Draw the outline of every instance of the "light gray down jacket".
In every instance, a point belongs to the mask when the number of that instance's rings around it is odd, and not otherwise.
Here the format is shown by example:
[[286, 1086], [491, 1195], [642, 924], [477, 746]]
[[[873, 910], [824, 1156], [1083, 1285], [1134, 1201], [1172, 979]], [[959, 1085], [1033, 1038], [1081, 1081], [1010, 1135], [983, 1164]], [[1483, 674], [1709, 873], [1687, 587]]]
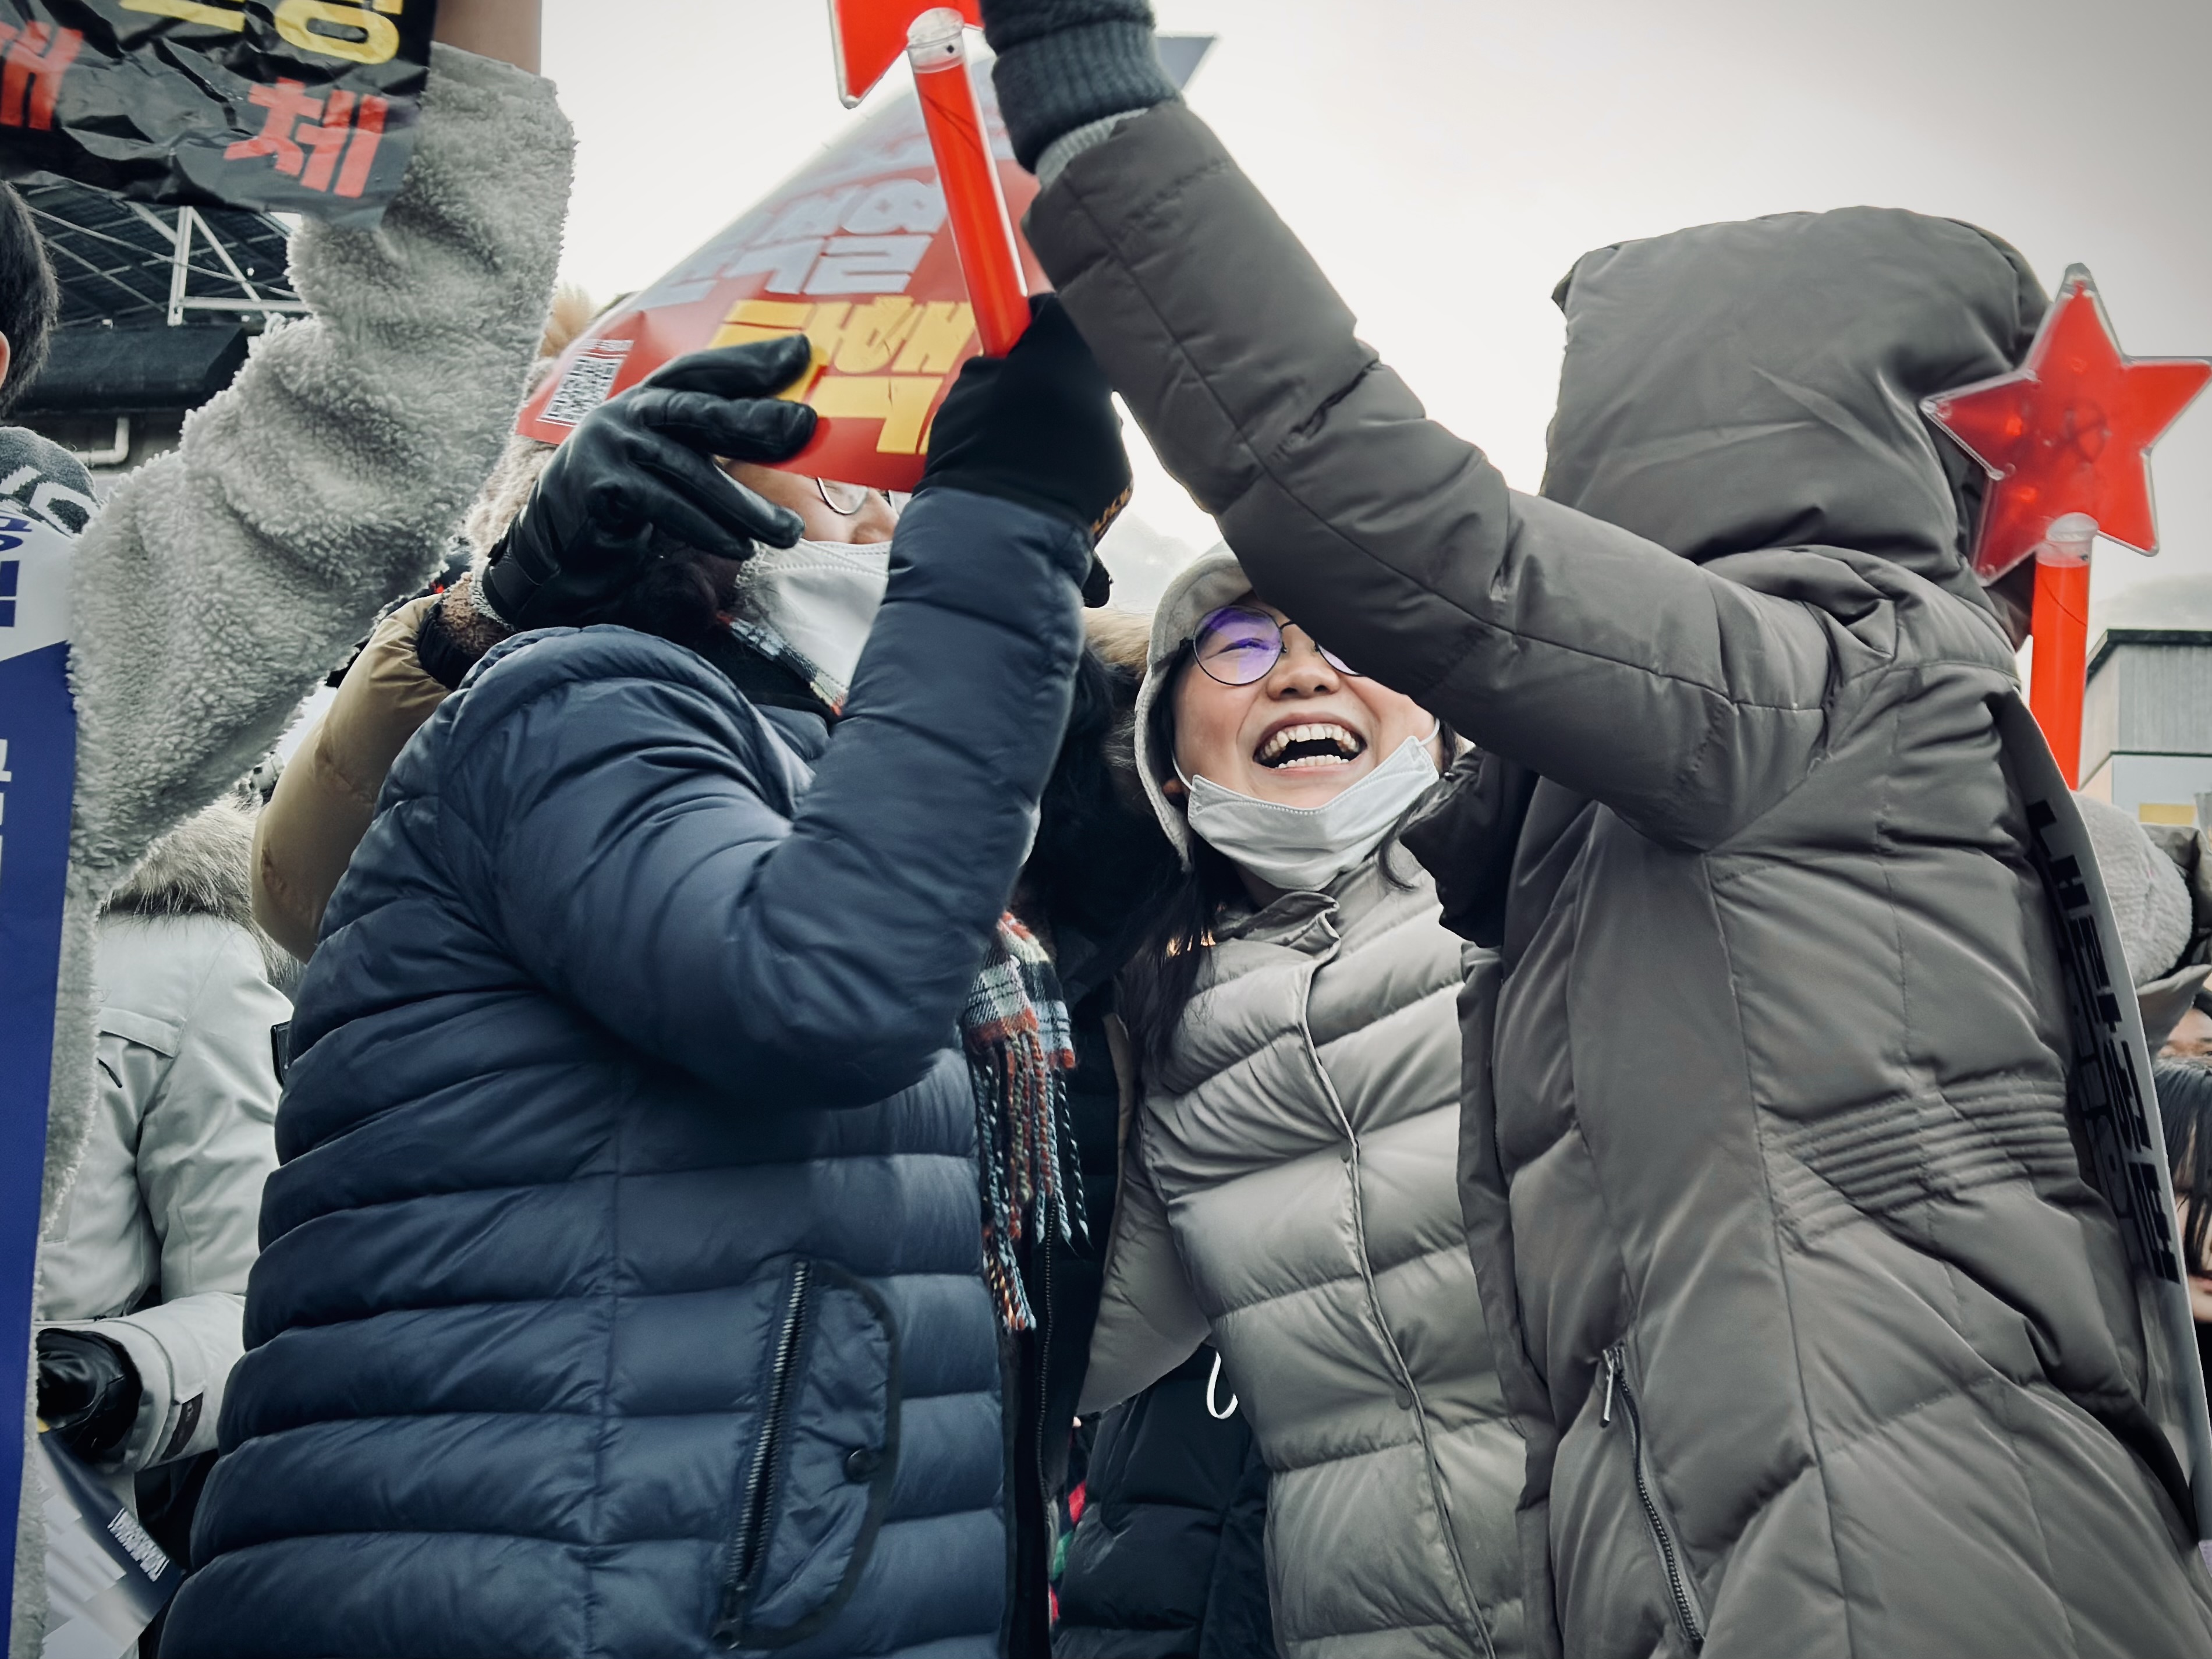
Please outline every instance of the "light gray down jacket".
[[1401, 850], [1395, 883], [1373, 856], [1322, 892], [1295, 892], [1222, 922], [1164, 1067], [1146, 1079], [1111, 1239], [1083, 1408], [1112, 1405], [1170, 1371], [1211, 1335], [1270, 1471], [1267, 1555], [1277, 1639], [1286, 1659], [1463, 1659], [1522, 1650], [1513, 1515], [1523, 1450], [1501, 1399], [1452, 1176], [1458, 1132], [1460, 942], [1440, 924], [1431, 884]]
[[1588, 255], [1561, 289], [1568, 343], [1544, 499], [1517, 494], [1377, 360], [1310, 258], [1195, 116], [1166, 105], [1074, 156], [1030, 214], [1030, 238], [1069, 309], [1167, 465], [1215, 516], [1262, 596], [1501, 759], [1466, 775], [1421, 850], [1458, 921], [1499, 947], [1469, 982], [1464, 1204], [1504, 1388], [1529, 1441], [1522, 1522], [1534, 1646], [1588, 1659], [1669, 1653], [1856, 1659], [1938, 1655], [2166, 1659], [2212, 1654], [2212, 1597], [2187, 1524], [2181, 1470], [2154, 1413], [2146, 1334], [2113, 1211], [2088, 1182], [2069, 1125], [2069, 1034], [2052, 919], [1996, 723], [2015, 694], [2011, 650], [1964, 566], [1972, 468], [1939, 446], [1918, 400], [2009, 369], [2031, 338], [2044, 296], [2010, 249], [1959, 223], [1869, 209], [1711, 227]]
[[112, 1472], [125, 1495], [131, 1473], [214, 1449], [224, 1388], [242, 1350], [241, 1322], [248, 1271], [256, 1256], [262, 1187], [276, 1162], [272, 1125], [278, 1094], [270, 1033], [291, 1008], [270, 981], [264, 945], [252, 927], [247, 890], [252, 820], [242, 809], [219, 803], [167, 836], [112, 900], [100, 924], [98, 958], [100, 1101], [75, 1181], [41, 1254], [35, 1317], [40, 1324], [78, 1325], [117, 1342], [130, 1357], [143, 1387], [139, 1415]]
[[[97, 916], [105, 900], [158, 837], [218, 796], [271, 748], [303, 696], [368, 632], [379, 610], [426, 580], [501, 449], [542, 331], [556, 274], [571, 171], [572, 137], [548, 81], [441, 45], [434, 46], [416, 149], [401, 189], [374, 232], [304, 224], [291, 240], [289, 274], [310, 314], [262, 340], [230, 387], [187, 421], [179, 447], [118, 482], [73, 551], [71, 682], [79, 720], [72, 823], [41, 1224], [54, 1226], [94, 1115]], [[43, 1623], [42, 1534], [35, 1504], [22, 1505], [10, 1659], [36, 1653]]]

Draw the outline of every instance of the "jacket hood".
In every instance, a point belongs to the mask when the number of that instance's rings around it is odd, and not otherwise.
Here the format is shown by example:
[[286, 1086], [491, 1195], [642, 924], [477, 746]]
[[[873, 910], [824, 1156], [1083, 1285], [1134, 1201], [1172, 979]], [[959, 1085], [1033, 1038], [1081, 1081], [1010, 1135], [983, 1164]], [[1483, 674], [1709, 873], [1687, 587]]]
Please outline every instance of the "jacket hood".
[[1166, 796], [1161, 782], [1172, 757], [1152, 754], [1150, 729], [1152, 708], [1165, 688], [1175, 659], [1182, 646], [1195, 635], [1199, 623], [1213, 611], [1252, 592], [1251, 581], [1225, 544], [1218, 544], [1181, 571], [1168, 585], [1153, 612], [1145, 672], [1133, 710], [1133, 748], [1139, 781], [1158, 823], [1185, 871], [1194, 866], [1194, 841], [1182, 808]]
[[252, 911], [252, 875], [256, 812], [240, 801], [228, 798], [205, 808], [155, 842], [132, 872], [110, 892], [101, 912], [153, 918], [210, 916], [234, 924], [250, 933], [261, 950], [272, 983], [284, 989], [296, 978], [297, 966], [258, 926]]
[[1977, 604], [1984, 602], [1966, 562], [1984, 477], [1978, 465], [1939, 436], [1919, 410], [1923, 398], [2012, 370], [2023, 356], [2048, 301], [2021, 255], [2000, 240], [1964, 223], [1905, 211], [1863, 207], [1703, 226], [1585, 254], [1554, 293], [1567, 319], [1567, 343], [1542, 495], [1641, 535], [1696, 562], [1771, 546], [1829, 545], [1884, 556]]

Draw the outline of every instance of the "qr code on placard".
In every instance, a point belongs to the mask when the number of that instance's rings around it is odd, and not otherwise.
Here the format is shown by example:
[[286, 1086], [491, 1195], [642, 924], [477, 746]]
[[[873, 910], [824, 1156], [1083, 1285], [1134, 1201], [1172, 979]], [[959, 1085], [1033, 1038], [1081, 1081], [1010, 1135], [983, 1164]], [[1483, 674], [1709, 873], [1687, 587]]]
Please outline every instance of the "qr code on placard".
[[541, 418], [550, 423], [573, 427], [608, 398], [616, 379], [625, 360], [629, 343], [623, 342], [619, 351], [612, 351], [605, 344], [578, 358], [565, 373]]

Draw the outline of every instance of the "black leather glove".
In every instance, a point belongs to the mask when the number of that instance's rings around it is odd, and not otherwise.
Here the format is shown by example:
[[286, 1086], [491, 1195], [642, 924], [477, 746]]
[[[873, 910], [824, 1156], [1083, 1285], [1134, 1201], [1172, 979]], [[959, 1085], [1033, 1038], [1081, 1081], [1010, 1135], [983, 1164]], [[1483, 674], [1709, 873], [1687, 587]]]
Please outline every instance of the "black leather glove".
[[687, 550], [743, 560], [759, 543], [789, 547], [802, 532], [799, 516], [740, 486], [714, 464], [716, 456], [751, 462], [778, 462], [797, 453], [813, 435], [817, 417], [811, 408], [771, 397], [806, 369], [811, 349], [803, 336], [699, 352], [678, 359], [589, 414], [547, 463], [520, 514], [495, 547], [483, 580], [483, 597], [499, 617], [516, 630], [597, 621], [652, 562]]
[[137, 1416], [143, 1392], [142, 1382], [125, 1350], [108, 1339], [80, 1330], [50, 1328], [40, 1330], [36, 1339], [38, 1415], [72, 1452], [90, 1463], [112, 1460], [126, 1441]]
[[[933, 422], [921, 491], [943, 486], [1010, 500], [1073, 521], [1097, 541], [1130, 498], [1132, 475], [1106, 377], [1056, 297], [1033, 297], [1031, 325], [1005, 359], [974, 358], [966, 364]], [[1087, 604], [1103, 604], [1111, 580], [1095, 557], [1083, 591]]]

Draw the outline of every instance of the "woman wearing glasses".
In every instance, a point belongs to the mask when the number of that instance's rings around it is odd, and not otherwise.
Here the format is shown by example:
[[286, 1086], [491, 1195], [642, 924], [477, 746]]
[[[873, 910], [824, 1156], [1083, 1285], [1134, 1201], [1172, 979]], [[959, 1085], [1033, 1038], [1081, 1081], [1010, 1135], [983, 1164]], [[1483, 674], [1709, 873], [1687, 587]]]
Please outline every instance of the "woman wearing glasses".
[[1232, 555], [1220, 550], [1187, 569], [1160, 603], [1137, 709], [1136, 763], [1164, 830], [1186, 871], [1123, 984], [1141, 1078], [1083, 1409], [1097, 1410], [1137, 1393], [1211, 1340], [1270, 1467], [1269, 1573], [1277, 1637], [1287, 1659], [1354, 1650], [1364, 1656], [1518, 1654], [1522, 1638], [1513, 1513], [1524, 1454], [1501, 1401], [1454, 1185], [1459, 1113], [1461, 942], [1441, 925], [1431, 882], [1391, 833], [1437, 777], [1455, 741], [1429, 713], [1325, 652], [1283, 614], [1259, 603]]

